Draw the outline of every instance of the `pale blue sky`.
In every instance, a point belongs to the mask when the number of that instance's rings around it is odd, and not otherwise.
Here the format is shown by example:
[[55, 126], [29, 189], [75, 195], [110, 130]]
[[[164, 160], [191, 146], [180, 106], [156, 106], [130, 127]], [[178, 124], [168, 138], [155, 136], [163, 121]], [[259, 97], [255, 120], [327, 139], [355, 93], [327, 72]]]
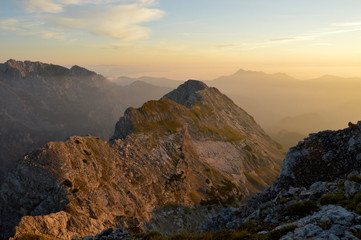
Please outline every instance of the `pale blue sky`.
[[[10, 58], [48, 62], [64, 65], [77, 64], [87, 66], [107, 75], [127, 75], [136, 76], [147, 75], [171, 77], [180, 79], [187, 78], [207, 79], [229, 74], [240, 68], [270, 72], [285, 72], [300, 78], [315, 77], [326, 73], [347, 76], [361, 76], [361, 17], [359, 13], [361, 9], [361, 1], [353, 0], [227, 0], [220, 1], [208, 0], [82, 0], [3, 0], [0, 9], [0, 61], [5, 61]], [[95, 67], [102, 64], [111, 65], [106, 67]]]

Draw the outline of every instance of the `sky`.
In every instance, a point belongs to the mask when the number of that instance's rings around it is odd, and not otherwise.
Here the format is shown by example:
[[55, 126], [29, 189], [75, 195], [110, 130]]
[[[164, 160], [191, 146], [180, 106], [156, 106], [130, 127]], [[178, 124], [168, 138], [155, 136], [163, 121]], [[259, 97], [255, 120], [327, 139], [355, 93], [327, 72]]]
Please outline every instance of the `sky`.
[[96, 71], [108, 77], [127, 76], [135, 77], [144, 76], [166, 77], [181, 80], [191, 79], [210, 80], [222, 75], [229, 75], [240, 69], [262, 71], [269, 73], [283, 72], [300, 79], [314, 78], [326, 74], [348, 77], [361, 77], [361, 0], [193, 0], [2, 0], [0, 7], [0, 61], [4, 62], [10, 59], [38, 61], [66, 66], [79, 65]]

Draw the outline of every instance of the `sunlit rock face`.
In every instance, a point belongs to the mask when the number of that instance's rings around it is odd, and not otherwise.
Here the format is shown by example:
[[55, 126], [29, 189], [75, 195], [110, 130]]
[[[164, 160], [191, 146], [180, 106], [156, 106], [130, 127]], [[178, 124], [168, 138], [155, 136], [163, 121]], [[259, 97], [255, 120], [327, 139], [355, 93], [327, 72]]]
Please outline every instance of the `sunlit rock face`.
[[216, 89], [208, 87], [202, 82], [192, 80], [187, 82], [157, 101], [149, 101], [139, 108], [128, 108], [116, 125], [113, 137], [107, 142], [95, 137], [72, 137], [64, 142], [51, 142], [24, 157], [2, 186], [0, 198], [1, 214], [1, 232], [19, 237], [29, 234], [45, 237], [57, 237], [61, 239], [70, 239], [76, 236], [94, 235], [110, 227], [122, 227], [131, 232], [146, 230], [156, 230], [170, 233], [197, 229], [200, 223], [209, 218], [225, 206], [238, 206], [244, 199], [270, 185], [278, 174], [283, 156], [276, 143], [272, 141], [249, 115]]

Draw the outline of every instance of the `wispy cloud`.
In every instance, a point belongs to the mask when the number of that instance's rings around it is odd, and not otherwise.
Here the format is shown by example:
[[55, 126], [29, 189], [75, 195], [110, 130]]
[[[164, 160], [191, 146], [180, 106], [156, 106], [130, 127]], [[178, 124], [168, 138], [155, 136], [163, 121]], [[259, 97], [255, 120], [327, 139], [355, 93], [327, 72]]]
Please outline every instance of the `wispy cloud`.
[[148, 37], [150, 33], [150, 29], [139, 25], [141, 23], [156, 20], [162, 17], [164, 13], [161, 10], [144, 7], [139, 4], [130, 4], [128, 5], [106, 6], [85, 6], [80, 9], [78, 8], [67, 11], [63, 16], [54, 16], [48, 17], [48, 20], [55, 25], [67, 29], [72, 29], [84, 31], [100, 36], [108, 37], [120, 40], [133, 40]]
[[[157, 20], [163, 17], [165, 13], [161, 10], [156, 8], [158, 3], [156, 0], [22, 0], [24, 9], [27, 13], [17, 19], [0, 19], [0, 29], [20, 32], [25, 33], [39, 33], [39, 31], [46, 32], [46, 34], [39, 34], [43, 37], [48, 38], [58, 38], [61, 31], [63, 36], [68, 35], [71, 29], [72, 32], [87, 33], [108, 38], [124, 41], [146, 38], [150, 35], [151, 29], [140, 24], [147, 22]], [[43, 22], [41, 26], [31, 26], [31, 21], [36, 22]], [[26, 19], [27, 25], [24, 25], [23, 19]]]
[[[349, 28], [351, 27], [339, 29], [332, 29], [320, 31], [302, 35], [289, 37], [281, 38], [276, 38], [268, 40], [269, 41], [262, 42], [255, 44], [246, 44], [252, 47], [249, 48], [251, 49], [264, 48], [268, 47], [272, 47], [277, 45], [282, 44], [299, 41], [309, 41], [318, 39], [325, 36], [353, 32], [357, 32], [361, 31], [361, 25], [360, 27], [356, 27], [356, 25], [352, 25], [355, 27]], [[324, 42], [322, 44], [325, 46]], [[318, 44], [320, 43], [316, 43], [314, 44]]]
[[15, 31], [19, 28], [17, 27], [20, 21], [18, 19], [12, 18], [6, 18], [8, 19], [4, 19], [0, 20], [0, 29], [6, 30], [10, 30]]
[[332, 46], [332, 44], [330, 43], [324, 43], [320, 42], [322, 43], [314, 43], [311, 45], [316, 46]]
[[349, 22], [337, 23], [331, 24], [334, 26], [342, 27], [357, 26], [361, 26], [361, 21], [356, 21], [358, 22]]
[[220, 48], [231, 48], [238, 47], [241, 45], [239, 44], [218, 44], [220, 45], [216, 45], [215, 47]]
[[[313, 41], [325, 36], [332, 35], [347, 33], [356, 32], [361, 32], [361, 21], [359, 26], [355, 23], [346, 23], [335, 25], [337, 24], [332, 24], [332, 27], [326, 30], [311, 32], [307, 34], [285, 37], [277, 38], [273, 38], [265, 41], [251, 42], [245, 42], [237, 44], [236, 43], [232, 44], [221, 44], [214, 47], [218, 48], [226, 48], [246, 50], [253, 50], [257, 49], [273, 47], [278, 46], [289, 43], [300, 41]], [[332, 44], [330, 43], [317, 42], [313, 43], [312, 42], [309, 44], [316, 46], [329, 46]]]
[[63, 11], [63, 7], [62, 4], [55, 2], [57, 1], [47, 0], [24, 0], [23, 3], [26, 11], [30, 13], [40, 12], [57, 13]]
[[6, 30], [15, 32], [22, 35], [35, 35], [45, 39], [52, 39], [65, 40], [66, 38], [65, 33], [61, 31], [57, 31], [44, 29], [41, 26], [44, 24], [40, 22], [30, 22], [25, 19], [21, 19], [7, 18], [9, 19], [4, 19], [0, 20], [0, 30]]
[[192, 35], [192, 33], [185, 32], [181, 32], [176, 34], [179, 36], [188, 37]]
[[277, 38], [269, 40], [272, 42], [285, 42], [289, 41], [298, 40], [298, 38], [294, 37], [290, 37], [286, 38]]

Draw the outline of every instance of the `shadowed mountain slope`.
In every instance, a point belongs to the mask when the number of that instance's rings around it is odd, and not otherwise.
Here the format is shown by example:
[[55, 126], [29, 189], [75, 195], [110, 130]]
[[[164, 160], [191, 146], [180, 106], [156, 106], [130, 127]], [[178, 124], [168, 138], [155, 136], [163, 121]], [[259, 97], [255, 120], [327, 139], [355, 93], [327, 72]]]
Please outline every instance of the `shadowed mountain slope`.
[[139, 82], [128, 86], [122, 87], [108, 81], [102, 76], [78, 66], [69, 69], [59, 66], [37, 62], [8, 60], [5, 64], [0, 64], [0, 118], [1, 122], [0, 137], [0, 183], [3, 174], [16, 164], [16, 160], [28, 151], [32, 150], [49, 141], [57, 141], [62, 140], [71, 135], [95, 135], [107, 140], [114, 130], [114, 125], [119, 118], [121, 113], [129, 106], [138, 106], [151, 99], [157, 99], [170, 90]]

